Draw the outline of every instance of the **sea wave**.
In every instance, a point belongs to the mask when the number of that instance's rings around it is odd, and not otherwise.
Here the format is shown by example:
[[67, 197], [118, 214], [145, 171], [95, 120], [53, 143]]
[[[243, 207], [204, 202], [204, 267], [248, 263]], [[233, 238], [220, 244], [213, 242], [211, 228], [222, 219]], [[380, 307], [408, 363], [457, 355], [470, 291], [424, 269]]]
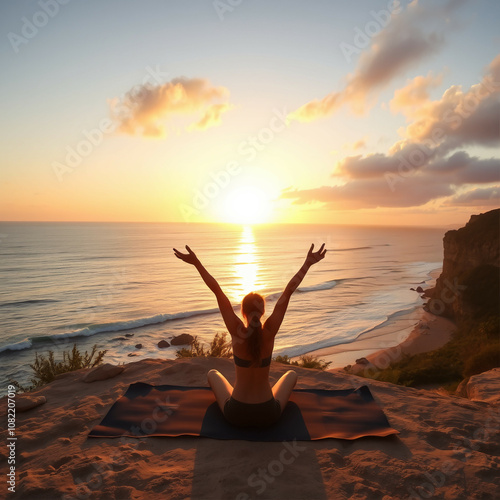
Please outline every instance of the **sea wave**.
[[30, 299], [28, 300], [17, 301], [5, 302], [0, 302], [0, 307], [17, 306], [26, 306], [36, 304], [38, 304], [55, 303], [60, 301], [53, 299]]
[[[371, 338], [378, 337], [372, 333], [395, 321], [401, 316], [410, 315], [419, 308], [419, 304], [414, 304], [413, 306], [407, 307], [393, 312], [386, 315], [384, 319], [379, 319], [374, 325], [364, 329], [360, 332], [354, 333], [353, 335], [340, 338], [326, 338], [308, 343], [303, 343], [299, 345], [275, 349], [275, 355], [281, 355], [286, 354], [291, 357], [299, 356], [313, 352], [319, 349], [353, 344], [367, 334], [371, 334]], [[416, 318], [414, 322], [409, 321], [407, 327], [412, 329], [416, 322]], [[386, 334], [381, 330], [382, 334]]]
[[10, 344], [6, 346], [0, 347], [0, 353], [6, 351], [12, 351], [28, 349], [28, 348], [32, 347], [32, 341], [28, 339], [29, 340], [24, 340], [16, 343]]
[[328, 249], [329, 252], [340, 252], [347, 251], [364, 250], [371, 249], [377, 247], [389, 246], [391, 245], [387, 243], [385, 244], [377, 244], [369, 246], [353, 247], [348, 248]]
[[18, 350], [30, 348], [35, 343], [60, 340], [65, 338], [86, 337], [92, 336], [99, 333], [123, 331], [150, 325], [207, 314], [212, 314], [218, 312], [217, 308], [213, 309], [198, 310], [183, 312], [172, 314], [160, 314], [150, 317], [131, 320], [97, 324], [90, 325], [84, 328], [59, 334], [43, 336], [32, 337], [24, 341], [0, 347], [0, 352], [11, 350]]
[[[328, 280], [330, 281], [323, 282], [318, 284], [305, 287], [301, 287], [297, 288], [297, 292], [303, 293], [319, 291], [330, 289], [335, 287], [339, 282], [344, 280]], [[278, 299], [282, 295], [283, 291], [281, 291], [269, 294], [265, 296], [266, 301], [273, 301]]]
[[336, 280], [331, 280], [319, 284], [306, 287], [299, 287], [297, 290], [302, 293], [307, 292], [311, 292], [316, 291], [325, 290], [333, 288], [337, 285], [338, 281]]
[[[170, 314], [159, 314], [149, 317], [130, 320], [111, 322], [107, 323], [93, 324], [68, 332], [51, 335], [31, 337], [20, 342], [15, 343], [0, 347], [0, 353], [8, 351], [27, 349], [31, 348], [33, 343], [37, 343], [51, 341], [55, 341], [67, 338], [86, 337], [101, 333], [123, 331], [166, 322], [202, 315], [215, 314], [219, 312], [219, 308], [210, 308], [212, 309], [194, 310]], [[298, 291], [303, 293], [324, 290], [333, 288], [337, 283], [337, 281], [331, 280], [319, 284], [306, 287], [298, 288]], [[274, 300], [280, 297], [282, 292], [266, 295], [266, 300]], [[239, 305], [233, 307], [239, 309]], [[26, 302], [34, 302], [32, 301], [23, 301]]]
[[337, 249], [328, 249], [328, 251], [333, 252], [351, 251], [358, 250], [362, 250], [374, 248], [371, 246], [364, 246], [362, 247], [343, 248]]

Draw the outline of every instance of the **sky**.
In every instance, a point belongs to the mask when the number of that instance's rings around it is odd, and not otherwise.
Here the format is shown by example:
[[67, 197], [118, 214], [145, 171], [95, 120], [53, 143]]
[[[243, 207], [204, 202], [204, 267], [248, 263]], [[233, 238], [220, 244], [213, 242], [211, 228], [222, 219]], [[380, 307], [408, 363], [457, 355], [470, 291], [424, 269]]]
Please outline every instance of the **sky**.
[[358, 1], [180, 0], [8, 0], [0, 3], [1, 116], [0, 221], [109, 221], [357, 224], [382, 225], [461, 226], [471, 216], [500, 206], [500, 37], [497, 26], [500, 9], [498, 0]]

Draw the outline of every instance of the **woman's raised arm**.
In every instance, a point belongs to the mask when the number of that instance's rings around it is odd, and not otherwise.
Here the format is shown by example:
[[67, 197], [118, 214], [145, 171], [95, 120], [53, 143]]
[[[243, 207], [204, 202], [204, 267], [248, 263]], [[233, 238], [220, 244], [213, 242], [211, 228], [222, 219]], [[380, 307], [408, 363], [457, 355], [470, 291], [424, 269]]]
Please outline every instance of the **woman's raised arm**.
[[235, 335], [239, 327], [244, 323], [237, 317], [229, 300], [214, 277], [210, 275], [190, 247], [186, 245], [188, 253], [184, 254], [174, 248], [174, 253], [176, 257], [185, 262], [194, 266], [198, 271], [207, 286], [216, 296], [219, 308], [227, 329], [231, 335]]
[[276, 335], [280, 327], [287, 309], [291, 295], [292, 295], [302, 281], [311, 266], [323, 259], [326, 253], [325, 245], [324, 242], [317, 252], [313, 252], [314, 244], [311, 245], [304, 263], [297, 273], [293, 276], [275, 305], [273, 312], [265, 322], [265, 327], [272, 335]]

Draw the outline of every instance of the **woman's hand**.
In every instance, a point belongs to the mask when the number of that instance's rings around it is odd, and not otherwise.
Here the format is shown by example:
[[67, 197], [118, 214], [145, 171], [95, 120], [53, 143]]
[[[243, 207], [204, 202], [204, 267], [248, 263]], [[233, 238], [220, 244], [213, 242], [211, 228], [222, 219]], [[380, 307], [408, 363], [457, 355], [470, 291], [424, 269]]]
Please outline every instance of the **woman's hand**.
[[323, 243], [319, 250], [315, 252], [313, 252], [314, 246], [314, 244], [312, 244], [308, 252], [306, 259], [306, 264], [310, 266], [311, 266], [316, 263], [323, 259], [326, 253], [325, 244]]
[[200, 262], [194, 252], [190, 249], [190, 247], [186, 245], [185, 249], [186, 248], [188, 252], [187, 254], [184, 254], [180, 252], [176, 249], [174, 247], [174, 253], [176, 257], [180, 259], [189, 264], [195, 265]]

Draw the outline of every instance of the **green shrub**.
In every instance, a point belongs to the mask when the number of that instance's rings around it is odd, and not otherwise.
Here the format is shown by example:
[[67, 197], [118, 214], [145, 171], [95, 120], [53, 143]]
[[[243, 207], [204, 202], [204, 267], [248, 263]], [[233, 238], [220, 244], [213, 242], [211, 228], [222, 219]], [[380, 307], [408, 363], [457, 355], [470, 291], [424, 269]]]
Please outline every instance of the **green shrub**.
[[[204, 345], [199, 341], [197, 336], [195, 336], [193, 342], [188, 348], [184, 347], [176, 351], [176, 358], [209, 357], [232, 358], [232, 345], [231, 340], [226, 340], [226, 332], [223, 333], [217, 333], [208, 347]], [[323, 360], [318, 360], [314, 355], [301, 355], [299, 361], [293, 361], [286, 355], [282, 356], [276, 356], [273, 360], [281, 363], [313, 369], [325, 370], [331, 363]]]
[[464, 369], [463, 374], [466, 377], [472, 376], [494, 368], [500, 367], [500, 343], [496, 343], [484, 346], [481, 350], [467, 359]]
[[317, 369], [321, 370], [325, 370], [332, 362], [327, 362], [321, 359], [319, 361], [316, 356], [306, 354], [299, 357], [299, 361], [293, 361], [286, 355], [279, 355], [274, 358], [273, 357], [274, 361], [290, 365], [299, 366], [299, 367]]
[[437, 350], [412, 356], [407, 356], [403, 359], [393, 363], [386, 369], [374, 372], [360, 373], [361, 376], [408, 386], [417, 386], [434, 383], [445, 384], [451, 386], [456, 385], [465, 378], [491, 369], [500, 365], [499, 320], [498, 316], [489, 316], [480, 321], [472, 319], [461, 322], [449, 342]]
[[16, 381], [11, 382], [17, 387], [20, 392], [27, 392], [38, 388], [53, 381], [57, 375], [85, 368], [91, 368], [101, 364], [104, 356], [107, 351], [105, 350], [98, 352], [96, 358], [97, 345], [93, 345], [90, 355], [87, 351], [82, 355], [75, 344], [70, 352], [63, 351], [63, 361], [55, 361], [53, 351], [49, 351], [47, 356], [40, 355], [36, 351], [34, 363], [29, 365], [34, 372], [34, 378], [31, 379], [32, 385], [28, 387], [24, 387]]
[[300, 355], [298, 366], [306, 368], [318, 369], [324, 371], [332, 362], [327, 362], [321, 359], [317, 359], [317, 357], [312, 355]]
[[273, 358], [273, 360], [277, 362], [290, 365], [291, 364], [299, 366], [297, 361], [292, 362], [290, 358], [286, 355], [279, 355]]
[[208, 348], [201, 344], [196, 335], [189, 348], [182, 348], [176, 351], [176, 358], [195, 357], [217, 357], [228, 358], [232, 357], [232, 342], [226, 340], [226, 333], [221, 333], [223, 334], [216, 333]]

